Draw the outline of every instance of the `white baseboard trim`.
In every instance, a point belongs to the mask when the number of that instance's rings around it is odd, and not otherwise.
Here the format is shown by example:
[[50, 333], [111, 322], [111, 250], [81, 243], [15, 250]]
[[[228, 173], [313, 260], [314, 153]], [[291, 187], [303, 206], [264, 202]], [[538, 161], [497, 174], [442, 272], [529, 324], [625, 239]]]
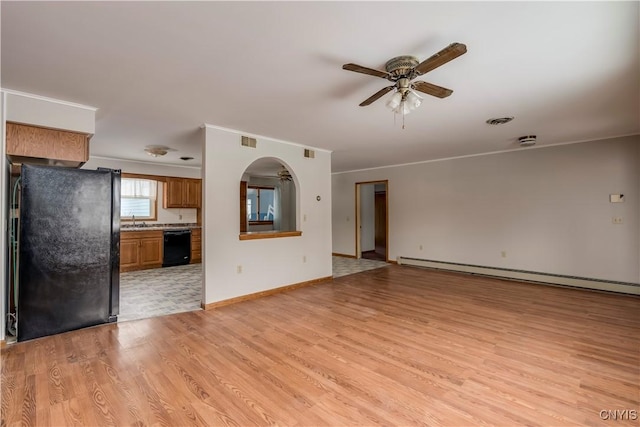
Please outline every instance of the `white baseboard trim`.
[[640, 295], [640, 284], [602, 280], [588, 278], [518, 270], [446, 262], [405, 257], [398, 257], [397, 261], [399, 265], [409, 265], [451, 271], [482, 275], [529, 282], [582, 288], [621, 293], [636, 295]]

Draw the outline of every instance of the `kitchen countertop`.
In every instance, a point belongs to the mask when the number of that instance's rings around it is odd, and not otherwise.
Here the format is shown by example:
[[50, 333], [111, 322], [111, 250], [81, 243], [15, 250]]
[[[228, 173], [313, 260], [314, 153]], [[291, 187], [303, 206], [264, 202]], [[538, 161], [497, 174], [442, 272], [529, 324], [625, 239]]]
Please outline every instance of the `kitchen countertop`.
[[134, 226], [131, 224], [121, 225], [120, 231], [139, 231], [172, 230], [195, 229], [200, 229], [202, 226], [192, 223], [174, 224], [162, 224], [155, 223], [151, 224], [137, 224]]

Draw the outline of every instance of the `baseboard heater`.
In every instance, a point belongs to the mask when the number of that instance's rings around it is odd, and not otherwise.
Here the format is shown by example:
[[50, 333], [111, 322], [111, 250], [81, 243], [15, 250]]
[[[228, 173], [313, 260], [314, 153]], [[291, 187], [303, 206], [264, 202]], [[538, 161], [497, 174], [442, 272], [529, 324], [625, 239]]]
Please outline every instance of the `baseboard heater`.
[[397, 257], [398, 264], [415, 266], [443, 270], [481, 275], [537, 283], [583, 288], [637, 295], [640, 295], [640, 284], [623, 282], [601, 280], [574, 276], [558, 275], [554, 274], [501, 268], [447, 262], [405, 257]]

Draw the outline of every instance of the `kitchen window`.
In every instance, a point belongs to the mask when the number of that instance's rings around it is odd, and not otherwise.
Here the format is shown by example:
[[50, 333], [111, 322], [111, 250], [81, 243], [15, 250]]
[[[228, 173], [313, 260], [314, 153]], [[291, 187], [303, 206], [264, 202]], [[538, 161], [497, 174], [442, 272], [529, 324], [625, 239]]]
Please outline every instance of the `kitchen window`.
[[157, 204], [157, 181], [148, 179], [130, 178], [121, 178], [121, 207], [120, 211], [122, 220], [156, 220]]

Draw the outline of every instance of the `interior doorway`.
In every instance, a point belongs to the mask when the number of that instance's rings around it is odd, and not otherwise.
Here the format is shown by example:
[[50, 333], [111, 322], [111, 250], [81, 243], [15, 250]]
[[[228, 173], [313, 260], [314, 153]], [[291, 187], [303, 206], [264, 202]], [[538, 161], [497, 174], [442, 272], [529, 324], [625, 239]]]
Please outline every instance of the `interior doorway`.
[[356, 183], [356, 257], [375, 260], [388, 261], [388, 180], [382, 180], [380, 181], [362, 182]]

